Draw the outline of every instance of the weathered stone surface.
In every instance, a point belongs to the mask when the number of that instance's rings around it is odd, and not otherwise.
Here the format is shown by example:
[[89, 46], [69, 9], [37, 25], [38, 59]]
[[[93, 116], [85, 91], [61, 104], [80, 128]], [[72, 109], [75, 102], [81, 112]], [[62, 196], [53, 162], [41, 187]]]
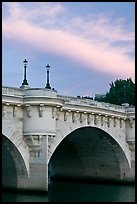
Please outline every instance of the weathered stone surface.
[[[56, 154], [56, 150], [60, 149], [60, 160], [57, 156], [58, 163], [55, 162], [56, 166], [54, 174], [62, 172], [61, 176], [66, 175], [67, 173], [73, 177], [78, 176], [105, 178], [104, 172], [108, 169], [112, 172], [113, 170], [114, 179], [118, 179], [132, 181], [135, 179], [134, 171], [135, 165], [135, 108], [127, 107], [103, 103], [92, 100], [58, 95], [56, 91], [51, 89], [30, 88], [26, 89], [21, 89], [9, 87], [2, 87], [2, 128], [4, 151], [9, 151], [9, 157], [13, 159], [12, 164], [17, 172], [16, 187], [21, 188], [48, 190], [48, 164], [52, 165], [52, 160]], [[78, 152], [78, 154], [75, 153], [71, 159], [71, 152], [70, 154], [63, 156], [65, 141], [71, 138], [71, 134], [73, 135], [69, 148], [73, 145], [74, 151]], [[79, 168], [83, 168], [84, 174], [79, 169], [78, 173], [74, 164], [75, 158]], [[108, 159], [109, 150], [111, 152], [110, 156], [115, 157], [109, 162], [105, 162], [105, 157]], [[59, 160], [65, 162], [59, 167]], [[70, 166], [67, 165], [66, 158], [68, 158], [69, 164]], [[97, 136], [93, 132], [97, 130]], [[112, 173], [108, 176], [112, 179]], [[93, 138], [91, 140], [90, 133]], [[6, 162], [4, 157], [3, 162]], [[83, 129], [86, 131], [82, 133]], [[101, 143], [102, 138], [103, 138], [103, 142]], [[91, 145], [95, 142], [94, 146]], [[102, 158], [102, 164], [100, 162]], [[92, 148], [91, 151], [90, 144]], [[91, 170], [93, 170], [91, 175]]]

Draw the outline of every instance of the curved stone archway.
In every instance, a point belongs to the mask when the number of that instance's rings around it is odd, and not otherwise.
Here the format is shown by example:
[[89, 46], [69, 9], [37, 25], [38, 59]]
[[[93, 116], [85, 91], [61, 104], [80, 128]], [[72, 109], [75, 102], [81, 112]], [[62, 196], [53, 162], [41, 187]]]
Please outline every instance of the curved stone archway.
[[109, 134], [102, 130], [98, 128], [92, 127], [83, 127], [75, 130], [65, 137], [57, 147], [51, 157], [49, 163], [49, 178], [62, 178], [77, 179], [92, 180], [123, 181], [127, 181], [130, 177], [130, 167], [127, 159], [122, 149], [118, 143]]
[[23, 180], [28, 178], [28, 173], [26, 168], [25, 163], [20, 153], [16, 147], [6, 136], [2, 135], [2, 186], [6, 188], [16, 188], [20, 187]]

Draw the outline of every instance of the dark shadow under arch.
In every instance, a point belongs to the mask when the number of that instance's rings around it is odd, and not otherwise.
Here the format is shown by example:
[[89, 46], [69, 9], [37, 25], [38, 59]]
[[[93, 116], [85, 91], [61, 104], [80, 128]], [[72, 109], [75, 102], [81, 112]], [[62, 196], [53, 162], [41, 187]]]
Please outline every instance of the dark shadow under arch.
[[114, 181], [114, 182], [126, 180], [129, 176], [129, 172], [130, 170], [128, 162], [126, 157], [123, 151], [120, 146], [109, 134], [102, 130], [98, 128], [92, 127], [81, 127], [83, 128], [76, 129], [63, 139], [54, 152], [49, 162], [49, 178], [54, 179], [65, 179], [69, 180], [71, 179], [75, 180], [96, 181]]
[[28, 176], [26, 167], [23, 159], [20, 153], [16, 147], [6, 136], [2, 135], [2, 187], [5, 188], [18, 188], [18, 180], [21, 178], [27, 178]]

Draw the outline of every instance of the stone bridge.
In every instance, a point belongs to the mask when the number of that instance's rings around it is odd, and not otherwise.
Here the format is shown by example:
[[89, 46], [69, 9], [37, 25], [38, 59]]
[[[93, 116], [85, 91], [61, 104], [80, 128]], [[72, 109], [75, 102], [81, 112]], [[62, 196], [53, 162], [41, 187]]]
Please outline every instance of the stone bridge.
[[58, 95], [57, 91], [53, 89], [41, 88], [23, 88], [3, 87], [2, 90], [2, 178], [3, 186], [7, 187], [23, 189], [48, 190], [48, 175], [52, 178], [65, 178], [95, 180], [121, 181], [130, 182], [135, 180], [135, 176], [134, 172], [135, 168], [135, 107], [120, 106], [78, 97], [71, 97]]

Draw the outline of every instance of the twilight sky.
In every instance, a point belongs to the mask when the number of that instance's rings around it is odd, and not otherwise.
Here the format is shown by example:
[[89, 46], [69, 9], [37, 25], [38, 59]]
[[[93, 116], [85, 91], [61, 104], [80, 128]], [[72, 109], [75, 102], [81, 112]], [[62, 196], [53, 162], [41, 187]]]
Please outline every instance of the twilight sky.
[[124, 79], [131, 78], [135, 82], [135, 2], [47, 2], [2, 2], [2, 82], [3, 86], [20, 87], [23, 80], [23, 61], [26, 57], [28, 61], [27, 72], [27, 79], [31, 88], [44, 88], [46, 84], [46, 64], [51, 64], [50, 75], [50, 83], [51, 87], [56, 89], [59, 95], [78, 96], [94, 96], [96, 94], [105, 94], [110, 88], [109, 83], [118, 79]]

